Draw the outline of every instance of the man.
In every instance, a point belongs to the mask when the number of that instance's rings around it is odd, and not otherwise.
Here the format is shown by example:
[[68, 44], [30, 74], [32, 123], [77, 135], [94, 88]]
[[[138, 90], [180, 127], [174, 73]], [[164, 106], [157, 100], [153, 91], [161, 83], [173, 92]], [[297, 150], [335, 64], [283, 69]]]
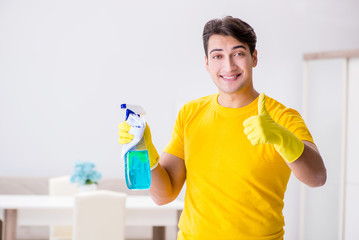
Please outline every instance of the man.
[[[160, 158], [151, 141], [150, 129], [146, 127], [145, 138], [150, 158], [152, 182], [149, 192], [154, 201], [159, 205], [169, 203], [177, 197], [185, 181], [187, 185], [184, 211], [180, 217], [178, 239], [204, 240], [217, 239], [283, 239], [284, 218], [282, 214], [284, 194], [291, 172], [301, 181], [311, 187], [322, 186], [326, 180], [326, 170], [321, 157], [305, 124], [298, 112], [286, 107], [275, 100], [257, 92], [253, 87], [252, 70], [257, 64], [256, 36], [252, 28], [242, 20], [228, 16], [222, 19], [211, 20], [204, 26], [203, 37], [206, 68], [220, 93], [198, 99], [185, 104], [178, 114], [170, 142], [164, 150]], [[123, 144], [131, 141], [133, 137], [128, 133], [130, 126], [125, 123], [120, 123], [120, 143]]]

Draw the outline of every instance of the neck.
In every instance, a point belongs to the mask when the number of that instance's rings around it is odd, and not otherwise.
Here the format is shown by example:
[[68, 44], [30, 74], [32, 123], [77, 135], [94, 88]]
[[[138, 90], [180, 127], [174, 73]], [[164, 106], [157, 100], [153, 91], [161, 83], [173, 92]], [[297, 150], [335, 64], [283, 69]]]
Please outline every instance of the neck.
[[238, 93], [230, 93], [232, 94], [225, 93], [220, 91], [219, 93], [218, 102], [221, 106], [229, 108], [240, 108], [245, 106], [249, 104], [256, 99], [259, 95], [259, 94], [254, 88], [250, 91]]

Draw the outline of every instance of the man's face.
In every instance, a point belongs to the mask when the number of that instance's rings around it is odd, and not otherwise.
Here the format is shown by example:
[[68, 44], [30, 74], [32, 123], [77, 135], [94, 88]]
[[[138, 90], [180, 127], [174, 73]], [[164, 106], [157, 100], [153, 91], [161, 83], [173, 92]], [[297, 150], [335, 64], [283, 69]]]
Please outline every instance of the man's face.
[[248, 45], [239, 41], [231, 36], [213, 35], [209, 38], [208, 45], [208, 57], [205, 58], [206, 64], [206, 68], [215, 84], [219, 90], [220, 93], [231, 94], [244, 92], [253, 89], [252, 78], [252, 68], [257, 65], [257, 50], [254, 51], [253, 55], [251, 55]]

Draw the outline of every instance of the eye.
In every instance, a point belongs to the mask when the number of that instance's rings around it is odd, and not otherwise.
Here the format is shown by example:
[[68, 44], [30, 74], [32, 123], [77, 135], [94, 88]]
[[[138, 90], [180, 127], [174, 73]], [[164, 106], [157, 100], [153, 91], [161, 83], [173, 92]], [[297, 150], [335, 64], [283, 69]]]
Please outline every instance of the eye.
[[235, 56], [245, 56], [245, 53], [243, 52], [238, 52], [233, 55]]
[[215, 55], [211, 57], [214, 59], [221, 59], [223, 57], [220, 55]]

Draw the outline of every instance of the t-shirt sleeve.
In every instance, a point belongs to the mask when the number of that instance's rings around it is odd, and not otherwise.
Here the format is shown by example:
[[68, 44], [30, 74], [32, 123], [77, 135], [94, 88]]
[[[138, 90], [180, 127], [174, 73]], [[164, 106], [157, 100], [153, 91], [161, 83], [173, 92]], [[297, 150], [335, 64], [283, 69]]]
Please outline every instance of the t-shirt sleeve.
[[308, 141], [314, 143], [312, 136], [299, 112], [293, 109], [289, 108], [285, 108], [281, 114], [280, 119], [279, 117], [278, 123], [284, 127], [295, 135], [300, 139], [303, 141]]
[[184, 115], [184, 109], [182, 108], [179, 112], [175, 124], [173, 128], [171, 139], [170, 141], [163, 151], [164, 152], [169, 153], [178, 157], [182, 159], [184, 159]]

